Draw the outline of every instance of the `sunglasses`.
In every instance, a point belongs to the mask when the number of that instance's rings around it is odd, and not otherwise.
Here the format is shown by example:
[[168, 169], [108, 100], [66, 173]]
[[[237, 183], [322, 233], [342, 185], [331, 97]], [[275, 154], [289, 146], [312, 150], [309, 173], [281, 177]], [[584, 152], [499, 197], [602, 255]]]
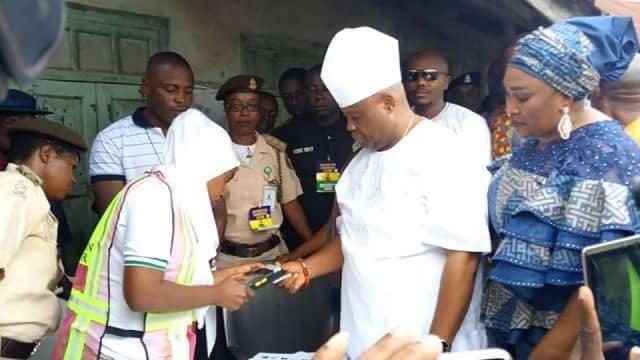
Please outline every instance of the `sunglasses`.
[[432, 69], [426, 69], [424, 70], [409, 70], [405, 71], [404, 76], [405, 80], [413, 82], [417, 81], [421, 78], [427, 81], [435, 81], [442, 76], [449, 76], [449, 73], [442, 72]]

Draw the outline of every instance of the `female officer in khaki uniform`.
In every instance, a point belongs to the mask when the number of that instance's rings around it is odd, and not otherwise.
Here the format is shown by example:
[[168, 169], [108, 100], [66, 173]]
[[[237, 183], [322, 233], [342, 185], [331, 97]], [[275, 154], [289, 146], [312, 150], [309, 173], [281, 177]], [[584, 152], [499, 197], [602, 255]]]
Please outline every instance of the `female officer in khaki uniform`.
[[9, 162], [6, 171], [0, 172], [0, 249], [0, 359], [28, 359], [41, 340], [56, 330], [60, 316], [60, 305], [53, 291], [61, 275], [57, 253], [57, 221], [50, 209], [48, 200], [61, 201], [68, 196], [75, 181], [73, 171], [79, 161], [80, 154], [87, 150], [87, 145], [80, 135], [58, 123], [43, 119], [28, 117], [16, 121], [10, 129], [12, 143], [8, 153]]
[[[260, 119], [259, 106], [259, 93], [263, 80], [257, 76], [241, 75], [230, 79], [219, 89], [216, 99], [223, 100], [231, 138], [241, 165], [233, 178], [226, 186], [224, 194], [227, 207], [227, 222], [225, 238], [221, 240], [216, 263], [217, 268], [245, 262], [274, 260], [279, 256], [288, 252], [278, 230], [284, 216], [305, 241], [311, 238], [312, 234], [303, 211], [297, 200], [302, 193], [302, 188], [286, 154], [286, 144], [270, 136], [257, 134], [256, 128]], [[238, 311], [225, 314], [226, 333], [229, 347], [238, 359], [249, 358], [259, 351], [288, 353], [302, 350], [315, 351], [326, 339], [330, 328], [330, 313], [327, 284], [319, 282], [298, 297], [292, 296], [276, 286], [266, 286], [257, 291], [254, 300]]]
[[312, 234], [304, 213], [296, 198], [303, 193], [300, 182], [286, 154], [286, 143], [268, 135], [260, 135], [256, 130], [261, 116], [259, 111], [260, 89], [263, 81], [259, 76], [241, 75], [229, 79], [218, 91], [216, 99], [223, 100], [230, 133], [234, 149], [241, 163], [240, 167], [233, 178], [226, 186], [224, 195], [227, 207], [227, 222], [224, 239], [221, 240], [219, 253], [216, 264], [219, 268], [244, 262], [265, 261], [273, 260], [288, 251], [278, 231], [284, 215], [298, 233], [305, 241], [311, 238]]

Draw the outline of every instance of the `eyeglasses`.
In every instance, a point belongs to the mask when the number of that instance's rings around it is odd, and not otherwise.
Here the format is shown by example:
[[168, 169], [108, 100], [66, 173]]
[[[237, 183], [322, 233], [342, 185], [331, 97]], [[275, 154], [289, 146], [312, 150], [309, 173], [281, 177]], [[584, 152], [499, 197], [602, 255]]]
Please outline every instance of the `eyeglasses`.
[[259, 112], [260, 108], [259, 104], [246, 104], [236, 103], [232, 103], [230, 104], [226, 104], [225, 107], [226, 111], [231, 112], [241, 112], [246, 109], [249, 112]]
[[414, 82], [421, 78], [427, 81], [435, 81], [441, 76], [449, 76], [449, 74], [444, 72], [439, 71], [434, 69], [426, 69], [424, 70], [409, 70], [405, 71], [404, 76], [405, 80]]

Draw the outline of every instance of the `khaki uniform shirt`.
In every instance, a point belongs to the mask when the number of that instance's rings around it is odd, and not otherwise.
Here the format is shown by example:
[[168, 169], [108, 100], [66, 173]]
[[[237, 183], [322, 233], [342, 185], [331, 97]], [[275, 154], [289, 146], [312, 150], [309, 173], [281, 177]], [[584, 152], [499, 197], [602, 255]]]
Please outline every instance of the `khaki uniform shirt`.
[[[264, 136], [258, 135], [256, 144], [251, 162], [248, 166], [241, 165], [232, 180], [226, 185], [224, 194], [227, 208], [227, 224], [224, 238], [235, 243], [248, 244], [255, 244], [265, 240], [271, 236], [278, 233], [277, 227], [281, 225], [283, 218], [281, 203], [285, 204], [296, 199], [303, 193], [300, 182], [286, 154], [286, 144], [272, 137], [271, 143], [279, 143], [280, 150], [267, 143]], [[271, 183], [281, 184], [277, 190], [282, 192], [280, 204], [276, 201], [275, 209], [272, 213], [273, 223], [276, 228], [264, 231], [254, 232], [249, 228], [249, 209], [261, 206], [264, 188]], [[280, 152], [280, 162], [278, 162], [278, 152]]]
[[60, 306], [53, 291], [62, 273], [58, 265], [57, 246], [57, 220], [51, 212], [49, 203], [41, 186], [41, 179], [26, 166], [18, 166], [10, 163], [5, 171], [0, 173], [0, 240], [0, 269], [3, 269], [4, 277], [0, 281], [0, 337], [5, 337], [24, 342], [35, 342], [54, 332], [60, 321]]

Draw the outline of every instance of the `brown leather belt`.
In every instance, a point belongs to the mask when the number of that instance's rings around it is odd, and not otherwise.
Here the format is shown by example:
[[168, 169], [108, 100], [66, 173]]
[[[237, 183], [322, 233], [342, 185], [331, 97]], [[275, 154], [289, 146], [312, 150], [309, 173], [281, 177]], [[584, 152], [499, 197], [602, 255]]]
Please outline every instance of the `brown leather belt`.
[[0, 337], [0, 357], [6, 358], [23, 359], [28, 359], [32, 354], [38, 345], [38, 343], [27, 343], [19, 341], [4, 337]]
[[266, 240], [256, 244], [242, 244], [233, 242], [225, 239], [220, 242], [220, 252], [230, 255], [245, 258], [250, 258], [257, 257], [269, 251], [279, 245], [281, 241], [278, 236], [273, 235]]

